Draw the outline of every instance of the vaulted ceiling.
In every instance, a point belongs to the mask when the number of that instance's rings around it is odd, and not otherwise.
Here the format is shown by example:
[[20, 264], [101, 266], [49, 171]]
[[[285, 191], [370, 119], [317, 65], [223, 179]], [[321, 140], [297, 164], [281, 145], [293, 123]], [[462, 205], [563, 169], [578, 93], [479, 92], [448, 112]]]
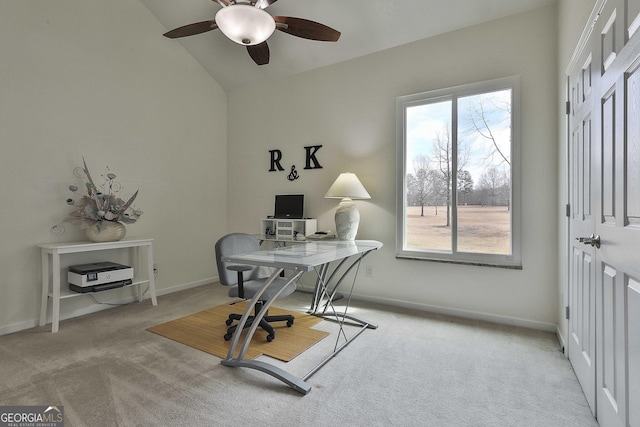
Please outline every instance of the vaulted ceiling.
[[[343, 34], [337, 42], [323, 42], [307, 40], [277, 31], [268, 40], [271, 55], [269, 64], [259, 66], [248, 56], [246, 48], [228, 39], [218, 30], [179, 39], [166, 39], [166, 43], [181, 43], [185, 48], [225, 90], [229, 91], [247, 85], [252, 85], [265, 80], [281, 78], [347, 60], [451, 31], [555, 3], [555, 0], [279, 0], [266, 9], [271, 15], [299, 17], [322, 23], [336, 29]], [[213, 19], [221, 6], [214, 0], [140, 0], [168, 31], [187, 24]]]

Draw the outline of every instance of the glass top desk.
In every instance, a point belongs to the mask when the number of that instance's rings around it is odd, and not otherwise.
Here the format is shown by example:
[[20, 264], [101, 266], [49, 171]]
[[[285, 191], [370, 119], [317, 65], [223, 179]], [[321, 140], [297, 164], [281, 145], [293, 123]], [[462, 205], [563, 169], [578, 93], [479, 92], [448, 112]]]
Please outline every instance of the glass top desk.
[[287, 243], [294, 243], [327, 242], [338, 241], [337, 237], [333, 233], [320, 238], [307, 236], [303, 236], [299, 235], [294, 238], [290, 237], [277, 237], [273, 235], [256, 234], [254, 237], [259, 240], [260, 243], [271, 242], [277, 245], [282, 246], [286, 246]]
[[[370, 240], [357, 240], [355, 241], [321, 241], [307, 242], [301, 245], [294, 245], [262, 250], [223, 258], [224, 262], [270, 267], [274, 269], [261, 291], [257, 293], [245, 311], [234, 334], [227, 357], [221, 361], [222, 365], [233, 367], [246, 367], [264, 372], [282, 381], [302, 394], [307, 394], [312, 387], [305, 381], [310, 377], [366, 329], [376, 329], [376, 325], [347, 313], [359, 265], [364, 256], [382, 247], [382, 243]], [[344, 336], [344, 341], [339, 347], [337, 341], [334, 351], [303, 377], [299, 377], [268, 363], [244, 358], [252, 337], [266, 311], [284, 288], [289, 284], [296, 281], [306, 272], [315, 271], [317, 278], [313, 301], [309, 313], [336, 321], [340, 328], [338, 339]], [[260, 298], [264, 290], [285, 270], [292, 272], [272, 298], [267, 301], [246, 334], [242, 343], [240, 341], [244, 326], [251, 313], [253, 307]], [[331, 302], [337, 289], [349, 275], [353, 273], [347, 303], [343, 312], [338, 313]], [[354, 335], [348, 338], [343, 328], [346, 320], [360, 327]], [[238, 356], [235, 356], [237, 348], [240, 348]], [[322, 304], [323, 299], [328, 302]]]

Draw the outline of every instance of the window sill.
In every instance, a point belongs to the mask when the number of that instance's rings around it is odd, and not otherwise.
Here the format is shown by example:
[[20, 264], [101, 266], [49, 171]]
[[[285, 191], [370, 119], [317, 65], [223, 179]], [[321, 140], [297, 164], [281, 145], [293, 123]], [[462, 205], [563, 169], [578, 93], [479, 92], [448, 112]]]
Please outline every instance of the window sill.
[[522, 264], [518, 262], [502, 262], [480, 261], [471, 260], [453, 259], [438, 258], [430, 256], [423, 255], [396, 254], [396, 259], [402, 259], [418, 261], [427, 261], [452, 264], [486, 267], [501, 268], [519, 270], [523, 270]]

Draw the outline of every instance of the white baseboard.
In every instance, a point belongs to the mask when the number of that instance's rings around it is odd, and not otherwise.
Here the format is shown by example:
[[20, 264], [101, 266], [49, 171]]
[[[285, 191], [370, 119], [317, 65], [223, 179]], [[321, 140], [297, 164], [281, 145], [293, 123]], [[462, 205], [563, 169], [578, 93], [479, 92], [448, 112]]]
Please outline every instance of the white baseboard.
[[[533, 329], [556, 333], [562, 347], [566, 349], [564, 340], [559, 331], [558, 327], [554, 324], [493, 314], [438, 306], [370, 296], [358, 294], [353, 294], [352, 299], [357, 300], [434, 313], [464, 318]], [[179, 284], [157, 290], [157, 297], [219, 281], [218, 276], [196, 281]], [[33, 319], [0, 328], [0, 335], [5, 335], [38, 326], [38, 319]], [[61, 320], [97, 312], [111, 307], [100, 304], [93, 304], [89, 306], [61, 316]], [[137, 301], [137, 297], [133, 296], [116, 301], [109, 301], [113, 304], [125, 304]]]
[[563, 335], [559, 327], [556, 327], [556, 335], [560, 346], [563, 351], [564, 355], [568, 358], [568, 351], [567, 344]]
[[0, 328], [0, 336], [9, 334], [36, 327], [38, 324], [38, 320], [36, 319], [26, 321], [17, 323]]
[[557, 325], [553, 324], [526, 319], [505, 316], [487, 313], [438, 306], [405, 301], [367, 296], [366, 295], [354, 294], [351, 299], [410, 309], [463, 318], [490, 322], [495, 323], [551, 332], [557, 332]]
[[[161, 296], [215, 282], [219, 281], [218, 276], [191, 282], [176, 285], [156, 290], [156, 296]], [[110, 305], [100, 304], [92, 304], [85, 307], [61, 314], [60, 320], [68, 319], [112, 308]], [[1, 327], [0, 328], [0, 336], [17, 332], [38, 326], [39, 321], [37, 318]], [[109, 304], [126, 304], [138, 301], [136, 296], [132, 296], [115, 300], [109, 300]], [[149, 299], [148, 290], [143, 296], [144, 299]], [[50, 324], [50, 319], [47, 319], [47, 324]], [[93, 297], [98, 294], [92, 293]]]
[[219, 278], [217, 276], [209, 278], [187, 283], [175, 285], [170, 287], [161, 289], [162, 290], [157, 290], [157, 296], [165, 295], [180, 291], [189, 289], [207, 284], [218, 282]]

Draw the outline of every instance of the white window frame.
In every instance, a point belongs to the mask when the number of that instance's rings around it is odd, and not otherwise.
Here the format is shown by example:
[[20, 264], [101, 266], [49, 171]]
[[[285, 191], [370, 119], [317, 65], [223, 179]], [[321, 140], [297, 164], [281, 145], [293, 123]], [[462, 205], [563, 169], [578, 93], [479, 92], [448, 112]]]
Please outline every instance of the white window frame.
[[[397, 198], [396, 215], [397, 219], [396, 238], [396, 258], [436, 261], [522, 269], [521, 254], [521, 155], [520, 102], [520, 80], [519, 75], [492, 80], [398, 97], [396, 101], [397, 151]], [[466, 96], [502, 90], [511, 89], [512, 99], [511, 178], [511, 255], [492, 254], [444, 251], [417, 250], [405, 248], [405, 224], [407, 200], [406, 171], [406, 111], [408, 107], [426, 104], [449, 99], [455, 99]], [[454, 248], [456, 240], [454, 224], [456, 220], [457, 194], [452, 191], [452, 237]], [[454, 105], [452, 115], [452, 127], [457, 121], [457, 111]], [[452, 129], [452, 135], [457, 145], [456, 130]]]

